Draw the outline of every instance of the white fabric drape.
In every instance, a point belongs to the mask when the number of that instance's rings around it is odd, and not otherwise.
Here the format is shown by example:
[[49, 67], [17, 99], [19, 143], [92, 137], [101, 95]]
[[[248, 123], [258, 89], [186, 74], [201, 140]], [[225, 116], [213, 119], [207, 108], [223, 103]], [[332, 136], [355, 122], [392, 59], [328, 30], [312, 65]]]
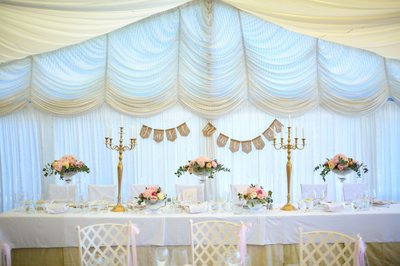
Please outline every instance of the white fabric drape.
[[0, 65], [0, 114], [4, 115], [22, 108], [30, 101], [37, 108], [56, 115], [74, 115], [99, 108], [104, 102], [119, 111], [139, 117], [155, 115], [170, 108], [179, 102], [188, 109], [203, 117], [216, 118], [235, 111], [248, 101], [261, 110], [273, 114], [305, 113], [320, 105], [341, 114], [352, 115], [368, 114], [379, 108], [391, 97], [399, 102], [399, 60], [390, 60], [362, 50], [342, 46], [291, 32], [222, 3], [198, 1], [147, 19], [77, 45], [34, 57]]
[[[31, 0], [0, 1], [0, 62], [5, 62], [33, 55], [51, 51], [105, 34], [147, 17], [176, 7], [192, 1], [184, 0], [171, 0], [167, 1], [151, 0], [118, 0], [114, 1], [72, 0], [55, 1]], [[319, 1], [311, 0], [296, 1], [284, 0], [280, 1], [268, 0], [264, 1], [246, 0], [224, 0], [223, 2], [290, 30], [329, 41], [368, 50], [389, 58], [400, 59], [400, 3], [396, 0], [384, 0], [366, 1], [350, 0]], [[204, 2], [213, 3], [209, 0]]]
[[[173, 128], [185, 121], [192, 132], [186, 137], [178, 136], [174, 143], [166, 140], [158, 144], [152, 140], [152, 135], [147, 139], [138, 138], [136, 149], [123, 153], [123, 168], [122, 195], [123, 201], [130, 199], [132, 184], [159, 184], [171, 198], [175, 193], [175, 184], [198, 184], [198, 176], [186, 174], [179, 178], [174, 175], [179, 166], [200, 155], [206, 155], [215, 158], [229, 168], [232, 172], [219, 172], [214, 180], [207, 180], [207, 191], [216, 199], [227, 199], [230, 194], [230, 184], [259, 184], [273, 191], [273, 197], [277, 206], [286, 201], [286, 151], [273, 149], [272, 144], [262, 137], [266, 144], [263, 150], [254, 150], [247, 155], [240, 150], [233, 154], [229, 149], [229, 142], [225, 148], [216, 147], [216, 138], [221, 133], [238, 140], [248, 140], [260, 135], [268, 127], [275, 117], [266, 114], [247, 104], [235, 112], [212, 122], [218, 129], [210, 139], [202, 135], [201, 130], [207, 122], [180, 106], [176, 106], [156, 116], [139, 119], [123, 114], [123, 123], [125, 127], [124, 143], [128, 143], [132, 125], [137, 133], [143, 124], [159, 129]], [[87, 184], [117, 184], [117, 172], [118, 156], [117, 152], [109, 150], [104, 146], [104, 137], [113, 129], [114, 142], [118, 142], [117, 129], [121, 124], [121, 114], [106, 106], [78, 117], [57, 117], [32, 109], [25, 109], [0, 118], [0, 166], [0, 195], [2, 204], [0, 211], [8, 210], [20, 199], [27, 198], [36, 199], [46, 197], [48, 183], [63, 183], [54, 177], [44, 178], [41, 171], [45, 164], [66, 154], [72, 154], [86, 163], [90, 169], [90, 174], [76, 174], [74, 183], [80, 186], [79, 190], [83, 199], [87, 199]], [[362, 177], [377, 193], [378, 199], [400, 200], [399, 169], [396, 164], [400, 154], [400, 113], [396, 104], [390, 101], [370, 115], [359, 117], [345, 117], [321, 108], [310, 111], [299, 117], [292, 117], [293, 133], [297, 126], [299, 134], [304, 127], [306, 142], [306, 149], [292, 151], [292, 201], [295, 205], [301, 197], [300, 183], [324, 183], [318, 172], [313, 172], [314, 167], [326, 159], [340, 152], [344, 153], [367, 165], [370, 171]], [[339, 200], [341, 193], [341, 184], [332, 172], [327, 176], [328, 200]], [[287, 124], [287, 117], [277, 117], [283, 124]], [[348, 177], [348, 182], [355, 182], [355, 174]]]

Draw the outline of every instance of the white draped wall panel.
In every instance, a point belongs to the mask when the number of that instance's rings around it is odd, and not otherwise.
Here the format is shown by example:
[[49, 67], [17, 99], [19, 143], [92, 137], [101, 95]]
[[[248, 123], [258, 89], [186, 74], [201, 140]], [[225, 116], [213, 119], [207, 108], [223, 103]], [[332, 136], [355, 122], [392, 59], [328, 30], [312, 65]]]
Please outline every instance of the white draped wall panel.
[[31, 64], [30, 59], [24, 59], [11, 63], [3, 64], [0, 68], [0, 114], [7, 114], [11, 112], [17, 111], [23, 108], [28, 102], [30, 97], [30, 93], [29, 89], [31, 76]]
[[154, 115], [174, 105], [177, 100], [178, 52], [179, 42], [178, 27], [179, 29], [179, 11], [175, 10], [162, 15], [153, 17], [142, 24], [134, 24], [109, 35], [109, 56], [107, 76], [108, 85], [107, 92], [107, 102], [113, 107], [118, 110], [142, 116]]
[[326, 107], [339, 113], [350, 115], [353, 114], [365, 114], [375, 110], [387, 101], [389, 94], [385, 71], [385, 64], [383, 59], [373, 54], [352, 48], [348, 48], [324, 41], [319, 41], [318, 58], [321, 98], [321, 104]]
[[368, 52], [297, 34], [218, 2], [196, 1], [179, 8], [154, 16], [111, 33], [80, 44], [37, 56], [0, 65], [0, 110], [2, 115], [18, 110], [30, 101], [39, 109], [58, 115], [78, 114], [97, 108], [105, 102], [117, 110], [140, 117], [154, 115], [166, 110], [179, 102], [188, 109], [205, 118], [215, 118], [234, 111], [248, 101], [263, 111], [273, 114], [304, 113], [311, 110], [320, 104], [340, 114], [359, 115], [370, 113], [378, 109], [390, 97], [399, 100], [399, 60], [389, 60]]
[[100, 106], [104, 102], [104, 98], [105, 54], [105, 37], [104, 36], [86, 42], [80, 45], [61, 50], [48, 54], [39, 55], [34, 57], [32, 79], [31, 100], [34, 105], [41, 109], [51, 113], [65, 115], [85, 112]]
[[[174, 174], [179, 166], [200, 155], [208, 155], [216, 158], [232, 171], [217, 173], [216, 179], [209, 181], [217, 198], [229, 198], [230, 183], [243, 184], [257, 183], [273, 191], [274, 199], [278, 206], [286, 200], [286, 151], [274, 150], [270, 142], [262, 137], [266, 144], [263, 150], [254, 150], [248, 154], [240, 150], [233, 154], [229, 149], [229, 141], [226, 147], [217, 147], [216, 140], [220, 132], [237, 140], [248, 140], [259, 136], [275, 118], [287, 125], [287, 117], [275, 117], [262, 112], [247, 103], [236, 111], [213, 121], [218, 131], [210, 138], [203, 137], [201, 130], [208, 122], [178, 105], [155, 116], [140, 119], [124, 114], [122, 123], [125, 127], [124, 142], [128, 143], [132, 125], [137, 135], [142, 124], [161, 129], [173, 128], [185, 121], [192, 132], [186, 137], [178, 136], [174, 143], [166, 140], [157, 144], [152, 138], [142, 139], [139, 135], [136, 149], [123, 153], [123, 163], [124, 167], [122, 189], [123, 201], [131, 198], [130, 189], [132, 184], [160, 184], [171, 197], [175, 195], [174, 183], [191, 184], [199, 182], [196, 176], [187, 174], [178, 179]], [[0, 149], [1, 211], [12, 208], [12, 199], [17, 200], [22, 195], [35, 200], [46, 196], [48, 183], [60, 182], [57, 177], [43, 177], [41, 171], [45, 164], [65, 154], [73, 154], [90, 166], [91, 174], [78, 174], [83, 200], [87, 197], [87, 184], [117, 184], [117, 175], [118, 153], [107, 149], [104, 144], [104, 137], [109, 134], [111, 127], [114, 141], [118, 141], [118, 128], [121, 124], [121, 114], [106, 106], [94, 111], [77, 117], [55, 117], [32, 108], [27, 108], [0, 118], [0, 130], [1, 145]], [[292, 118], [293, 130], [297, 127], [300, 135], [303, 127], [305, 132], [306, 146], [302, 151], [292, 151], [292, 198], [295, 205], [300, 197], [300, 183], [323, 183], [322, 179], [317, 172], [312, 172], [315, 166], [337, 153], [342, 152], [367, 165], [370, 171], [362, 177], [377, 191], [379, 199], [400, 200], [399, 170], [397, 164], [400, 153], [400, 113], [396, 104], [390, 100], [373, 114], [361, 117], [343, 116], [321, 108], [310, 111], [301, 116]], [[327, 177], [329, 199], [339, 199], [341, 185], [336, 176], [331, 173]], [[355, 175], [351, 174], [348, 181], [355, 181]]]

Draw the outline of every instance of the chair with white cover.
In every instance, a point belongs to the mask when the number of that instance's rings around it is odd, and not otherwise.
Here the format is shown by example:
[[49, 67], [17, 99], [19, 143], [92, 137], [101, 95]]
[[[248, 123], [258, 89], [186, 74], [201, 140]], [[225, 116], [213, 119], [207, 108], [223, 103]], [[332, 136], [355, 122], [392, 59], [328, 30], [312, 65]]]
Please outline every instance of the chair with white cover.
[[204, 193], [205, 189], [203, 182], [202, 184], [194, 185], [186, 185], [176, 184], [176, 195], [178, 196], [178, 200], [184, 201], [187, 202], [203, 202], [205, 198], [205, 197]]
[[232, 184], [230, 185], [231, 191], [231, 195], [232, 199], [237, 199], [238, 195], [238, 193], [244, 194], [249, 186], [248, 184]]
[[301, 189], [301, 193], [302, 199], [310, 198], [324, 200], [326, 199], [327, 195], [328, 184], [326, 183], [322, 183], [324, 184], [300, 184]]
[[330, 231], [315, 231], [303, 232], [302, 228], [299, 228], [299, 246], [300, 266], [311, 265], [322, 265], [326, 266], [353, 265], [360, 266], [365, 264], [365, 257], [366, 247], [360, 236], [354, 238], [342, 233]]
[[202, 266], [207, 265], [211, 266], [216, 265], [224, 265], [225, 256], [230, 252], [239, 252], [241, 258], [246, 258], [246, 234], [247, 226], [242, 222], [236, 223], [228, 221], [218, 220], [212, 220], [196, 222], [190, 220], [191, 234], [191, 245], [193, 266], [201, 265]]
[[109, 202], [113, 202], [115, 199], [116, 189], [116, 185], [99, 185], [89, 184], [88, 187], [88, 201], [104, 200]]
[[77, 226], [79, 245], [79, 251], [81, 263], [82, 266], [102, 265], [137, 266], [136, 235], [140, 232], [130, 221], [126, 224], [118, 224], [108, 223], [91, 225], [81, 228]]
[[346, 202], [350, 202], [357, 198], [357, 197], [361, 198], [363, 195], [368, 194], [368, 183], [364, 183], [366, 182], [362, 183], [343, 183], [343, 193], [344, 201]]
[[48, 199], [49, 201], [62, 202], [74, 202], [76, 198], [76, 193], [77, 189], [76, 185], [69, 185], [71, 184], [63, 185], [49, 184], [48, 195]]

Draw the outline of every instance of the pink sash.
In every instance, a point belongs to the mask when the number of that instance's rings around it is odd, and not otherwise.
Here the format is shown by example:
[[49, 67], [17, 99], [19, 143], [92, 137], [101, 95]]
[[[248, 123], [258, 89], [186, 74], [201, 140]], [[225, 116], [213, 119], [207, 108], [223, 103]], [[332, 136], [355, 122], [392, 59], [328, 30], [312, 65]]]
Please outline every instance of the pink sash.
[[139, 230], [135, 225], [131, 224], [129, 229], [130, 233], [131, 255], [128, 259], [129, 259], [129, 266], [138, 266], [137, 258], [136, 241], [136, 234], [140, 233], [139, 232]]
[[360, 236], [359, 234], [358, 237], [355, 247], [355, 265], [358, 266], [365, 266], [365, 261], [366, 247], [367, 249], [366, 245]]
[[10, 246], [6, 243], [1, 243], [1, 259], [3, 266], [11, 266], [11, 250]]
[[244, 265], [246, 255], [247, 255], [246, 235], [247, 229], [251, 227], [251, 223], [242, 223], [241, 226], [239, 233], [239, 251], [241, 260], [241, 264]]

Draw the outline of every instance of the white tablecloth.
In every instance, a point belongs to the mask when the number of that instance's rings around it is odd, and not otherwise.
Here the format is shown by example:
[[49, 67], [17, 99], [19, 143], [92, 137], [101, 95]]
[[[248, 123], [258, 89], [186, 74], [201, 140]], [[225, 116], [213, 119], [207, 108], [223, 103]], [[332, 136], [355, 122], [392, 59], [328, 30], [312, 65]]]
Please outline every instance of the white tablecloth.
[[360, 232], [365, 242], [400, 242], [400, 203], [389, 207], [373, 208], [367, 211], [355, 212], [349, 209], [339, 213], [330, 213], [321, 211], [301, 212], [297, 211], [289, 212], [277, 210], [254, 213], [244, 213], [240, 215], [235, 215], [231, 213], [203, 213], [199, 214], [175, 213], [170, 214], [166, 213], [153, 214], [143, 213], [114, 213], [110, 212], [100, 213], [84, 213], [73, 211], [61, 214], [34, 213], [30, 214], [12, 211], [0, 214], [0, 239], [9, 243], [12, 248], [47, 247], [76, 247], [78, 243], [76, 225], [84, 226], [96, 223], [125, 223], [131, 220], [140, 230], [137, 241], [139, 246], [158, 245], [190, 245], [190, 231], [189, 220], [199, 221], [212, 219], [250, 222], [252, 226], [248, 234], [248, 244], [255, 245], [278, 244], [289, 244], [298, 243], [298, 228], [302, 227], [304, 231], [317, 230], [328, 230], [337, 231], [354, 236]]

